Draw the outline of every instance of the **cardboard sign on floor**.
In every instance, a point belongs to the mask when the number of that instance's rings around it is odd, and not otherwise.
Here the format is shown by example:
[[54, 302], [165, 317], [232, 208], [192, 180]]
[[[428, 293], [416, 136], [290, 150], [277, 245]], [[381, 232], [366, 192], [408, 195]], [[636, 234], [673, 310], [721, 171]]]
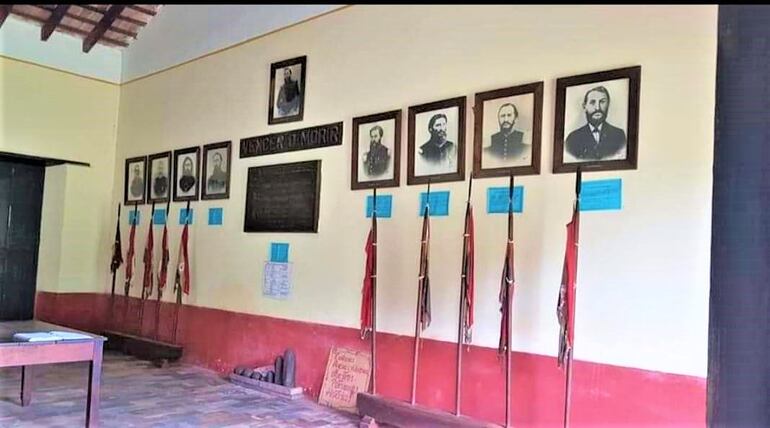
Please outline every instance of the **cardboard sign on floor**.
[[369, 353], [343, 348], [333, 348], [330, 353], [322, 386], [319, 397], [319, 404], [350, 412], [356, 412], [356, 397], [359, 392], [364, 392], [368, 389], [371, 365], [371, 359]]

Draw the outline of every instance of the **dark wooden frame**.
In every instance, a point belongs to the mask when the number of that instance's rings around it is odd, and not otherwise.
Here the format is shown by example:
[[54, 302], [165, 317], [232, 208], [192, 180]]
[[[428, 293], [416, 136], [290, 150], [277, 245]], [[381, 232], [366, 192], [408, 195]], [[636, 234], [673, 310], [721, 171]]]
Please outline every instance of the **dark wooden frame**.
[[[594, 73], [573, 76], [557, 79], [555, 117], [553, 168], [554, 173], [576, 172], [579, 166], [583, 172], [637, 169], [639, 105], [641, 66], [635, 66]], [[564, 127], [566, 92], [568, 87], [590, 83], [597, 83], [624, 78], [629, 78], [628, 109], [628, 119], [626, 133], [626, 159], [622, 160], [595, 161], [577, 162], [565, 164], [563, 160], [564, 148]]]
[[[472, 177], [477, 178], [497, 177], [515, 175], [535, 175], [540, 173], [543, 95], [543, 81], [483, 92], [475, 94], [474, 119], [474, 139], [473, 168]], [[533, 94], [532, 138], [531, 159], [530, 165], [516, 166], [512, 167], [482, 168], [483, 129], [484, 111], [484, 101], [528, 94]]]
[[[174, 160], [173, 159], [174, 167], [174, 172], [172, 184], [173, 186], [173, 202], [190, 201], [196, 201], [199, 199], [201, 178], [200, 168], [201, 154], [200, 147], [194, 147], [176, 150], [173, 152]], [[195, 194], [192, 196], [177, 196], [177, 181], [179, 177], [177, 176], [180, 171], [178, 163], [180, 155], [196, 153], [196, 163], [195, 167], [196, 171], [196, 181], [197, 179]]]
[[[145, 198], [148, 204], [153, 202], [158, 203], [167, 202], [171, 196], [172, 191], [172, 187], [174, 183], [174, 174], [172, 162], [172, 152], [170, 151], [164, 152], [147, 156], [147, 166]], [[153, 160], [165, 158], [165, 156], [168, 160], [168, 177], [169, 181], [168, 186], [168, 192], [166, 197], [162, 198], [153, 199], [151, 189], [153, 177], [152, 176], [152, 164]]]
[[[465, 175], [465, 145], [466, 123], [466, 105], [467, 101], [466, 96], [463, 96], [409, 107], [408, 111], [407, 180], [407, 185], [413, 185], [443, 182], [464, 181]], [[458, 107], [458, 119], [457, 158], [457, 170], [452, 173], [438, 174], [422, 176], [415, 176], [415, 119], [417, 114], [452, 107]]]
[[[147, 169], [147, 156], [141, 156], [139, 157], [128, 158], [125, 160], [124, 171], [124, 205], [128, 206], [131, 205], [140, 205], [144, 204], [147, 198], [147, 186], [146, 188], [148, 170]], [[144, 193], [141, 200], [129, 201], [128, 197], [129, 185], [129, 167], [132, 163], [136, 163], [139, 162], [143, 162], [144, 166], [144, 178], [145, 182], [143, 186], [143, 191]]]
[[[224, 141], [226, 142], [213, 143], [205, 145], [204, 144], [202, 152], [203, 166], [200, 179], [200, 188], [201, 200], [229, 199], [230, 193], [230, 188], [232, 164], [231, 141]], [[208, 151], [223, 148], [227, 148], [227, 180], [225, 192], [221, 194], [216, 194], [210, 195], [206, 193], [206, 190], [207, 156]]]
[[[402, 110], [394, 110], [394, 111], [353, 118], [352, 125], [352, 134], [351, 175], [351, 190], [393, 187], [397, 187], [400, 185], [401, 135], [401, 124]], [[395, 120], [394, 140], [393, 151], [393, 169], [394, 177], [391, 179], [378, 180], [374, 181], [360, 182], [358, 173], [359, 159], [358, 140], [359, 136], [358, 131], [360, 126], [369, 123], [377, 122], [386, 120]]]
[[[302, 121], [304, 116], [304, 110], [306, 91], [307, 56], [303, 56], [277, 62], [271, 64], [270, 68], [269, 109], [268, 124], [271, 125], [298, 121]], [[277, 69], [298, 64], [302, 65], [302, 75], [300, 80], [301, 96], [301, 100], [298, 115], [280, 118], [276, 118], [274, 115], [275, 92], [275, 73]]]

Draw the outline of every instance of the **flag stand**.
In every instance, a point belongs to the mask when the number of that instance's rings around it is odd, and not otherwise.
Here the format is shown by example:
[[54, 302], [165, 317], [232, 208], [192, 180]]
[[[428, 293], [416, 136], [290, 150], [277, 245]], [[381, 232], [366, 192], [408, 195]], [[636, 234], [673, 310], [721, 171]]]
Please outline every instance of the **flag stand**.
[[470, 324], [466, 324], [467, 312], [472, 304], [470, 291], [473, 281], [473, 270], [468, 268], [468, 263], [473, 263], [471, 253], [469, 261], [469, 250], [473, 252], [471, 230], [469, 230], [469, 221], [472, 221], [472, 207], [471, 203], [472, 187], [473, 179], [471, 175], [469, 182], [463, 238], [463, 245], [459, 303], [458, 336], [456, 358], [456, 383], [455, 392], [456, 396], [455, 409], [455, 415], [460, 417], [461, 411], [461, 401], [462, 359], [462, 351], [463, 345], [470, 337]]
[[[430, 201], [430, 182], [429, 180], [426, 198], [426, 202], [423, 215], [423, 228], [421, 238], [421, 254], [418, 281], [418, 296], [415, 323], [415, 336], [413, 356], [413, 367], [411, 391], [411, 404], [416, 405], [417, 372], [418, 373], [420, 343], [421, 340], [420, 333], [428, 325], [423, 326], [425, 322], [423, 315], [423, 306], [429, 303], [429, 295], [426, 293], [429, 289], [428, 261], [430, 232], [429, 231]], [[430, 319], [426, 320], [429, 324]]]

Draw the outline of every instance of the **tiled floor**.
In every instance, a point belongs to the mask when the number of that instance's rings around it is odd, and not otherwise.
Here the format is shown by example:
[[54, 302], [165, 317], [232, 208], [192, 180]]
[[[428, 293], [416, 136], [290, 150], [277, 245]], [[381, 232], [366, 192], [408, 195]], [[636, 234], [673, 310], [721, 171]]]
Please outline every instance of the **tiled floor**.
[[[156, 368], [147, 362], [117, 354], [105, 353], [101, 393], [101, 427], [262, 427], [266, 428], [293, 427], [357, 427], [359, 422], [356, 416], [320, 406], [308, 399], [290, 400], [234, 385], [209, 370], [175, 363], [164, 368]], [[87, 363], [71, 363], [39, 367], [31, 406], [21, 408], [19, 400], [20, 368], [0, 369], [0, 427], [73, 427], [84, 426], [87, 373]]]

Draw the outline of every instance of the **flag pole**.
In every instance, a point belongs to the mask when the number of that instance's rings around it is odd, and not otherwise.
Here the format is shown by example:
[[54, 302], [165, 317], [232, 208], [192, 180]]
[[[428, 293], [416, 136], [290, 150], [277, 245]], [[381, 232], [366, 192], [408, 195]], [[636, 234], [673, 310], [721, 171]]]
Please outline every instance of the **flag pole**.
[[377, 297], [377, 212], [376, 208], [377, 196], [377, 190], [374, 186], [373, 193], [372, 226], [372, 248], [373, 252], [372, 256], [371, 285], [371, 290], [372, 294], [371, 305], [372, 328], [371, 335], [371, 352], [372, 358], [371, 377], [372, 381], [371, 384], [372, 394], [376, 394], [376, 323], [377, 313], [376, 309]]
[[[117, 272], [117, 268], [116, 266], [112, 273], [111, 289], [110, 310], [110, 326], [114, 325], [115, 297], [116, 276]], [[116, 230], [116, 234], [119, 240], [119, 229], [121, 210], [121, 206], [122, 205], [118, 204], [118, 210]], [[113, 246], [113, 257], [115, 252], [115, 248]]]
[[[572, 370], [574, 343], [569, 343], [567, 348], [566, 363], [565, 389], [564, 410], [564, 421], [563, 425], [565, 428], [569, 427], [571, 404]], [[579, 166], [576, 173], [575, 193], [574, 212], [579, 214], [579, 205], [582, 181], [582, 173]], [[576, 291], [572, 297], [573, 301], [568, 303], [568, 307], [570, 307], [571, 312], [568, 318], [568, 328], [574, 339], [574, 328]], [[574, 275], [575, 279], [575, 285], [576, 287], [578, 253], [579, 245], [579, 219], [575, 227], [575, 271]]]
[[419, 358], [419, 351], [421, 327], [423, 321], [422, 316], [422, 310], [423, 301], [426, 297], [424, 294], [423, 286], [427, 277], [427, 260], [423, 260], [423, 255], [427, 256], [429, 232], [426, 233], [425, 222], [429, 221], [430, 209], [430, 181], [428, 181], [428, 185], [425, 208], [423, 212], [423, 229], [421, 239], [421, 252], [418, 282], [418, 296], [415, 323], [415, 336], [413, 356], [413, 370], [412, 377], [411, 400], [412, 405], [416, 405], [416, 397], [417, 377]]
[[[505, 352], [506, 375], [505, 408], [505, 427], [511, 427], [511, 377], [512, 355], [511, 351], [512, 335], [512, 301], [513, 287], [512, 278], [505, 278], [506, 282], [505, 286], [506, 288], [505, 302], [507, 314], [506, 321], [506, 340], [507, 344]], [[507, 245], [513, 246], [513, 203], [514, 175], [511, 173], [509, 181], [508, 218], [508, 228]], [[512, 260], [507, 260], [506, 263], [512, 262]]]
[[464, 225], [462, 258], [460, 288], [459, 304], [458, 335], [456, 358], [456, 386], [455, 391], [456, 395], [455, 410], [455, 415], [459, 416], [461, 412], [461, 390], [462, 368], [462, 348], [466, 334], [465, 322], [468, 300], [468, 291], [467, 286], [469, 281], [467, 267], [467, 258], [469, 235], [468, 224], [471, 204], [472, 184], [473, 177], [471, 176], [469, 181], [468, 190], [468, 195]]
[[126, 270], [131, 272], [131, 275], [126, 275], [124, 287], [124, 293], [125, 299], [123, 311], [123, 323], [126, 327], [126, 332], [128, 329], [127, 319], [128, 315], [128, 308], [130, 300], [130, 296], [129, 295], [131, 282], [133, 278], [134, 257], [134, 240], [138, 211], [138, 204], [134, 204], [134, 213], [133, 220], [129, 237], [129, 251], [130, 255], [127, 255], [127, 261]]
[[[177, 290], [177, 295], [173, 327], [173, 331], [172, 342], [176, 343], [177, 330], [180, 307], [182, 303], [182, 298], [183, 288], [182, 284], [178, 284], [178, 287], [176, 284]], [[188, 200], [186, 205], [185, 214], [185, 222], [184, 227], [188, 227], [190, 215], [189, 213], [190, 205], [190, 201]], [[184, 244], [181, 241], [180, 245]], [[187, 263], [187, 261], [184, 262]]]
[[[167, 275], [167, 268], [169, 260], [168, 259], [164, 260], [165, 254], [168, 251], [167, 246], [167, 225], [169, 217], [170, 202], [171, 198], [169, 193], [166, 207], [164, 228], [162, 240], [162, 246], [161, 263], [164, 263], [165, 269], [162, 266], [159, 273]], [[155, 324], [155, 339], [159, 341], [159, 332], [162, 292], [160, 285], [161, 278], [159, 276], [158, 285]], [[165, 287], [165, 277], [163, 283]], [[166, 270], [165, 273], [162, 271]]]
[[[146, 278], [143, 278], [143, 281], [141, 293], [141, 303], [140, 307], [139, 318], [138, 335], [141, 336], [143, 328], [143, 319], [145, 304], [148, 294], [147, 289]], [[154, 220], [155, 202], [153, 201], [151, 208], [148, 237], [153, 233], [152, 228], [154, 224]], [[150, 280], [152, 282], [152, 272], [150, 272]], [[147, 261], [145, 256], [144, 260], [145, 266]], [[151, 282], [150, 283], [150, 292], [152, 288]], [[154, 242], [149, 244], [154, 245]], [[152, 262], [150, 259], [150, 263]], [[144, 267], [146, 270], [146, 266]], [[146, 248], [145, 251], [146, 254]]]

